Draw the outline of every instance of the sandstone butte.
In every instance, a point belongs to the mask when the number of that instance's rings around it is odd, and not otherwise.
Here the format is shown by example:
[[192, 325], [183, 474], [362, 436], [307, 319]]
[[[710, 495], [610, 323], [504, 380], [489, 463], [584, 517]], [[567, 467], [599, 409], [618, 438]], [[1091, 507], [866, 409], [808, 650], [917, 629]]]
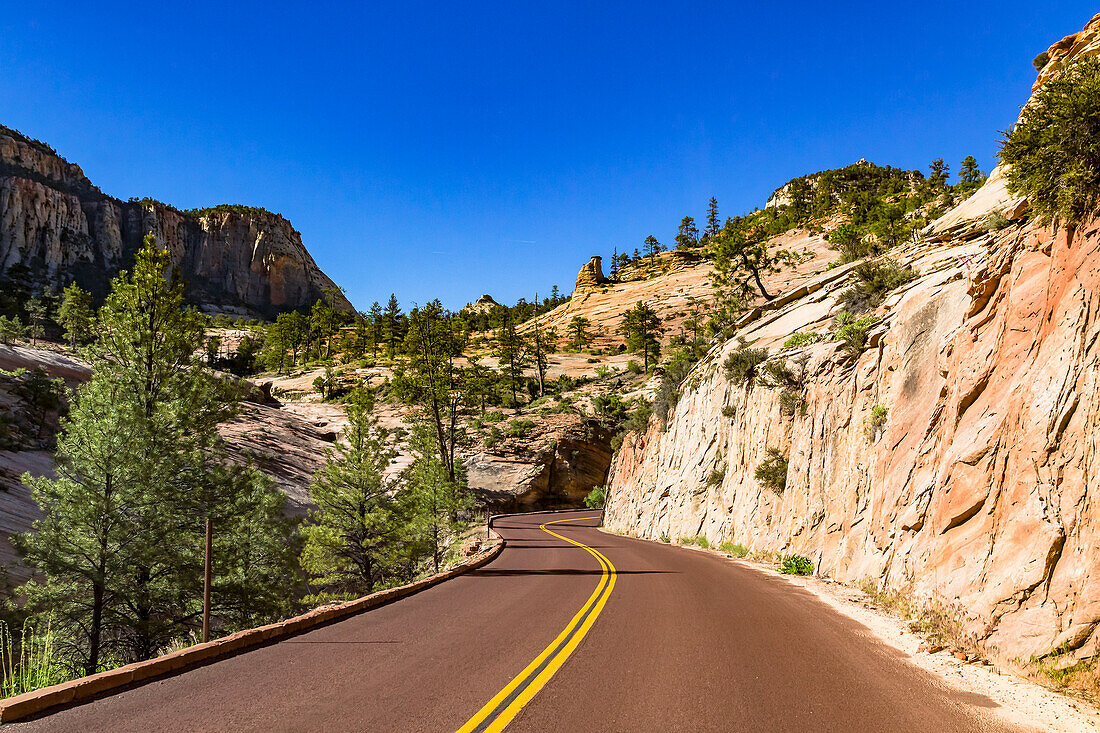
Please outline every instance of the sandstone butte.
[[[894, 259], [919, 271], [920, 277], [890, 294], [859, 358], [847, 357], [833, 340], [785, 350], [781, 344], [794, 330], [825, 332], [849, 277], [843, 267], [806, 277], [780, 307], [750, 314], [739, 335], [769, 349], [772, 359], [805, 363], [804, 410], [788, 416], [780, 410], [780, 390], [731, 384], [720, 365], [737, 342], [716, 346], [698, 366], [664, 431], [653, 423], [646, 434], [628, 436], [612, 467], [606, 523], [611, 530], [649, 538], [705, 535], [711, 542], [738, 541], [754, 549], [806, 555], [822, 575], [852, 582], [870, 578], [882, 586], [956, 605], [966, 616], [967, 629], [996, 659], [1028, 658], [1064, 645], [1078, 658], [1096, 654], [1100, 606], [1100, 476], [1100, 219], [1071, 232], [1025, 219], [1026, 202], [1010, 197], [999, 169], [976, 194], [931, 225], [921, 241], [891, 253]], [[1081, 31], [1052, 46], [1040, 83], [1059, 60], [1100, 49], [1099, 15]], [[786, 488], [778, 495], [760, 486], [753, 473], [771, 447], [789, 458]], [[996, 209], [1012, 221], [1005, 229], [986, 231], [985, 222]], [[871, 430], [870, 415], [878, 404], [889, 409], [884, 427]]]
[[[319, 268], [303, 245], [300, 235], [284, 217], [259, 209], [212, 210], [202, 215], [189, 214], [152, 200], [124, 202], [104, 194], [87, 179], [80, 167], [61, 158], [50, 148], [0, 125], [0, 270], [24, 264], [37, 285], [63, 286], [73, 280], [98, 296], [105, 295], [110, 278], [131, 263], [145, 233], [154, 232], [160, 245], [168, 248], [188, 285], [188, 300], [208, 311], [267, 317], [283, 311], [310, 306], [327, 289], [337, 290], [335, 285]], [[337, 307], [350, 310], [353, 306], [338, 292]]]

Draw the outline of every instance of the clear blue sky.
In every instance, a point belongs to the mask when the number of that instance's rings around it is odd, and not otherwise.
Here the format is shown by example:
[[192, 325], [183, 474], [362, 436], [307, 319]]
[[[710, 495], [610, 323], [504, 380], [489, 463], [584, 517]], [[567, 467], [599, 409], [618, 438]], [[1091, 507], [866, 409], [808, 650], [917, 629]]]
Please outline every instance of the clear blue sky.
[[649, 233], [670, 244], [682, 215], [702, 216], [709, 196], [716, 195], [723, 215], [745, 213], [790, 177], [865, 159], [919, 169], [940, 155], [955, 167], [969, 153], [991, 169], [999, 131], [1012, 123], [1035, 78], [1030, 60], [1056, 40], [1080, 29], [1098, 8], [1082, 2], [819, 3], [549, 2], [332, 3], [224, 2], [26, 2], [9, 6], [0, 18], [0, 121], [52, 144], [107, 193], [123, 198], [148, 195], [184, 208], [230, 202], [262, 206], [290, 217], [319, 264], [362, 309], [396, 291], [403, 306], [437, 297], [456, 308], [486, 292], [508, 303], [558, 285], [567, 293], [580, 266], [590, 255], [635, 248]]

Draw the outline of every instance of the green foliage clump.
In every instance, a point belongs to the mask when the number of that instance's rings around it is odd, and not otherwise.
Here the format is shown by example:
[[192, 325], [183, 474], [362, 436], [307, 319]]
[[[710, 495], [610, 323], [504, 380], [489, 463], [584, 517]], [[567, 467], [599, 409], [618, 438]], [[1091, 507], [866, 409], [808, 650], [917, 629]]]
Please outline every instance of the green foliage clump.
[[1100, 59], [1092, 56], [1067, 62], [1056, 76], [1041, 87], [1023, 111], [1019, 122], [1004, 135], [999, 159], [1006, 164], [1007, 187], [1012, 193], [1028, 197], [1031, 208], [1043, 223], [1058, 218], [1072, 227], [1094, 214], [1100, 201]]
[[866, 427], [865, 431], [869, 439], [874, 440], [877, 435], [886, 425], [889, 410], [885, 405], [879, 404], [873, 407], [871, 413], [866, 422]]
[[704, 483], [705, 487], [712, 488], [721, 485], [725, 478], [726, 472], [726, 467], [724, 463], [722, 465], [715, 467], [708, 475]]
[[643, 358], [642, 371], [648, 372], [651, 364], [655, 364], [660, 354], [660, 342], [659, 338], [662, 331], [661, 321], [654, 310], [646, 303], [639, 301], [635, 307], [625, 312], [619, 329], [626, 339], [628, 350], [633, 353], [641, 353]]
[[686, 348], [679, 348], [674, 351], [664, 366], [664, 370], [653, 402], [654, 413], [660, 421], [663, 428], [667, 427], [669, 413], [673, 410], [681, 397], [684, 382], [695, 363], [694, 353]]
[[584, 503], [587, 508], [592, 509], [600, 509], [604, 508], [606, 499], [606, 487], [601, 485], [595, 487], [585, 496]]
[[724, 417], [731, 418], [735, 417], [736, 413], [736, 408], [732, 405], [726, 405], [722, 407], [721, 413]]
[[26, 338], [26, 328], [18, 316], [9, 316], [0, 315], [0, 345], [8, 346], [20, 339]]
[[521, 438], [526, 436], [535, 426], [534, 420], [525, 419], [513, 419], [509, 421], [507, 431], [508, 437]]
[[629, 360], [627, 366], [627, 370], [634, 374], [642, 374], [645, 372], [645, 368], [641, 364], [634, 360]]
[[786, 487], [788, 464], [787, 458], [776, 448], [767, 448], [765, 459], [756, 467], [755, 477], [762, 486], [770, 490], [778, 496], [782, 495]]
[[814, 571], [813, 563], [806, 557], [798, 555], [785, 555], [782, 559], [781, 567], [779, 569], [779, 573], [798, 575], [812, 575]]
[[879, 320], [873, 316], [868, 315], [858, 319], [854, 318], [850, 312], [843, 310], [836, 315], [835, 322], [837, 329], [833, 332], [832, 339], [843, 342], [844, 352], [851, 356], [857, 357], [861, 354], [866, 345], [868, 331]]
[[822, 336], [816, 332], [802, 332], [796, 331], [787, 338], [783, 345], [784, 349], [795, 348], [812, 344], [821, 340]]
[[736, 557], [741, 558], [748, 555], [748, 549], [739, 543], [727, 542], [722, 542], [719, 548], [721, 551], [726, 552]]
[[857, 265], [854, 271], [857, 283], [840, 294], [840, 300], [846, 311], [856, 315], [875, 308], [882, 303], [888, 292], [916, 278], [918, 274], [910, 268], [903, 268], [888, 260], [883, 262], [864, 262]]
[[684, 545], [692, 545], [697, 546], [703, 549], [709, 549], [710, 545], [709, 540], [704, 535], [699, 534], [699, 535], [679, 537], [678, 543]]
[[737, 348], [729, 354], [723, 363], [723, 367], [726, 377], [731, 381], [738, 384], [751, 386], [758, 374], [760, 365], [767, 361], [768, 353], [766, 349], [753, 349], [749, 344], [742, 340]]
[[1033, 59], [1032, 64], [1036, 71], [1041, 71], [1047, 64], [1049, 62], [1050, 56], [1046, 50], [1040, 53]]
[[671, 537], [666, 533], [662, 533], [659, 538], [660, 542], [667, 544], [671, 543]]

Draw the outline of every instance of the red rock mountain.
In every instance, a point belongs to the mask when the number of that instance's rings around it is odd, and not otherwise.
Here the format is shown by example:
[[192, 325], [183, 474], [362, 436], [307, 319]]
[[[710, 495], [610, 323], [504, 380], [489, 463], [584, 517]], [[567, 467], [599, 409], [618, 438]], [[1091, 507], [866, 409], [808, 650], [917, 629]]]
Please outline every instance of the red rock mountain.
[[[104, 194], [88, 180], [79, 166], [67, 162], [50, 147], [0, 125], [0, 273], [28, 278], [36, 288], [48, 285], [56, 289], [74, 281], [99, 296], [105, 294], [110, 279], [129, 265], [145, 234], [154, 233], [159, 244], [168, 248], [188, 285], [188, 300], [207, 311], [269, 317], [279, 312], [310, 306], [325, 290], [337, 287], [318, 267], [305, 248], [298, 233], [284, 217], [261, 209], [227, 206], [196, 212], [183, 212], [150, 199], [124, 202]], [[337, 296], [339, 308], [352, 308], [342, 294]]]

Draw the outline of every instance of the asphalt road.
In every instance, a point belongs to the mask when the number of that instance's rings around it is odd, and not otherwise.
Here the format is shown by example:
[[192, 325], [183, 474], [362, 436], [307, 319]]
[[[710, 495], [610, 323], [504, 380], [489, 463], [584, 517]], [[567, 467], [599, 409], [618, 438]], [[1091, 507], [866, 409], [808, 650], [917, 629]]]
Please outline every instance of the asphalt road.
[[508, 543], [502, 555], [482, 569], [363, 615], [230, 659], [29, 722], [4, 727], [13, 731], [453, 731], [460, 730], [557, 731], [980, 731], [977, 709], [994, 705], [987, 699], [953, 691], [807, 592], [713, 554], [609, 535], [595, 529], [599, 515], [532, 515], [498, 520], [497, 527]]

